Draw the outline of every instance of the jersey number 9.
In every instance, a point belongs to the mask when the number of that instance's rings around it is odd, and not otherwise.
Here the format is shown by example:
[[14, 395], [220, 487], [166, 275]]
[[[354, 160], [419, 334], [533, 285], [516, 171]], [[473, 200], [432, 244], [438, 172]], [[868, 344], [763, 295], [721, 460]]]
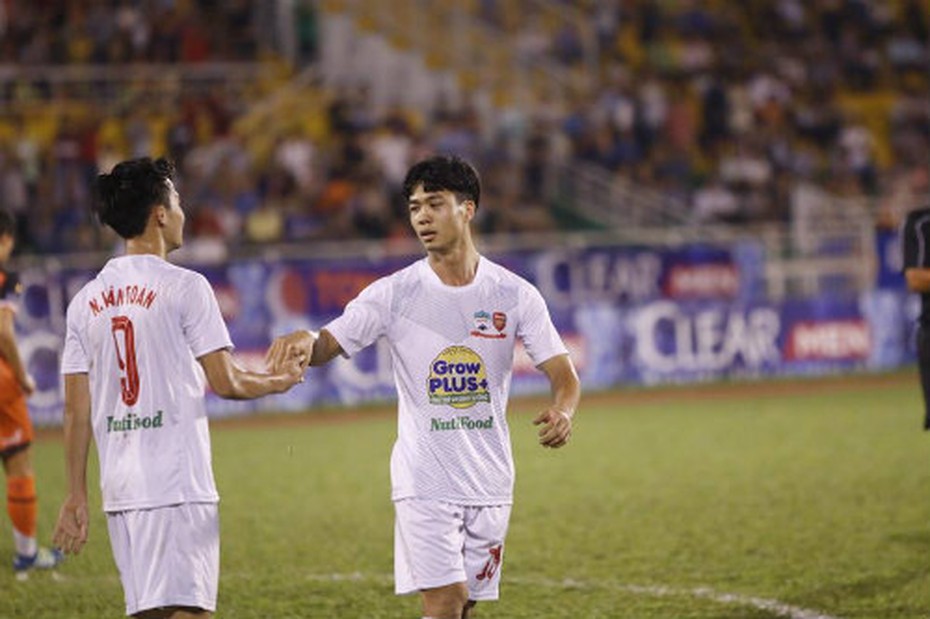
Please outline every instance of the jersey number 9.
[[[139, 376], [136, 358], [133, 322], [126, 316], [116, 316], [111, 319], [111, 330], [117, 355], [117, 359], [121, 375], [120, 380], [122, 401], [128, 406], [132, 406], [137, 402], [139, 394]], [[121, 338], [123, 346], [119, 346]]]

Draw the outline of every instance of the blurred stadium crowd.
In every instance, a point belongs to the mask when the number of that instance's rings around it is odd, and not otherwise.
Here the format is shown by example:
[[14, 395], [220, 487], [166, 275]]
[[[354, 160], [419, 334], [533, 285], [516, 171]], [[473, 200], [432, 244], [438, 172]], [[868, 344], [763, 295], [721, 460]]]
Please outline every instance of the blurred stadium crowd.
[[[430, 152], [456, 152], [477, 162], [485, 184], [480, 223], [484, 231], [498, 233], [554, 229], [567, 223], [553, 202], [552, 171], [586, 163], [686, 205], [691, 222], [788, 222], [791, 190], [800, 182], [816, 184], [837, 197], [872, 199], [879, 222], [891, 225], [927, 191], [930, 142], [928, 3], [922, 0], [606, 0], [596, 1], [468, 0], [461, 3], [489, 31], [510, 41], [521, 59], [594, 75], [594, 90], [557, 99], [542, 96], [529, 107], [488, 119], [466, 100], [439, 106], [428, 115], [396, 105], [382, 111], [371, 105], [365, 88], [320, 87], [300, 119], [284, 114], [261, 126], [259, 141], [239, 122], [291, 76], [316, 61], [321, 22], [332, 7], [307, 0], [294, 0], [296, 55], [284, 60], [267, 42], [258, 2], [243, 0], [112, 0], [102, 1], [1, 0], [0, 5], [0, 202], [21, 216], [22, 246], [37, 254], [105, 249], [114, 239], [102, 236], [88, 214], [92, 178], [125, 157], [167, 154], [183, 171], [182, 193], [192, 243], [227, 247], [304, 239], [397, 238], [409, 235], [399, 185], [409, 163]], [[3, 67], [67, 67], [91, 63], [132, 70], [141, 63], [193, 66], [216, 62], [263, 63], [286, 70], [269, 72], [263, 88], [176, 90], [169, 96], [146, 96], [145, 91], [102, 102], [43, 91], [43, 82]], [[559, 19], [561, 9], [573, 19]]]
[[0, 47], [0, 62], [30, 64], [122, 63], [133, 62], [201, 62], [213, 59], [253, 59], [257, 50], [253, 27], [251, 2], [244, 0], [217, 2], [102, 1], [9, 0], [2, 3], [2, 43]]

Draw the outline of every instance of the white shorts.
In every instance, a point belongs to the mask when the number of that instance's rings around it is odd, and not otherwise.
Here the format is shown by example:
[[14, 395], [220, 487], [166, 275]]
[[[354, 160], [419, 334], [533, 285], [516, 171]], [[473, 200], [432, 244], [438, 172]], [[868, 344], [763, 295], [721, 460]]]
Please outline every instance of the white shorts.
[[112, 551], [123, 585], [127, 615], [132, 615], [145, 610], [169, 606], [195, 607], [211, 611], [216, 610], [219, 568], [219, 528], [218, 505], [214, 503], [191, 503], [150, 509], [121, 511], [106, 513]]
[[499, 596], [499, 580], [503, 557], [503, 549], [511, 511], [511, 505], [468, 507], [437, 501], [411, 498], [395, 501], [395, 593], [401, 595], [460, 582], [466, 582], [470, 600], [496, 600]]

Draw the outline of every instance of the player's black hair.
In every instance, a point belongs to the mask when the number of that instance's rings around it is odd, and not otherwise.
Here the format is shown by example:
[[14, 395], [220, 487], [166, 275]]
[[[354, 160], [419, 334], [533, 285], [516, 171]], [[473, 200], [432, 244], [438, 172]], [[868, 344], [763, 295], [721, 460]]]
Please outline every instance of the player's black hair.
[[471, 200], [478, 208], [480, 196], [480, 180], [477, 172], [473, 166], [463, 159], [456, 156], [445, 156], [439, 155], [423, 160], [411, 167], [406, 176], [403, 185], [403, 194], [405, 199], [409, 199], [416, 187], [422, 184], [425, 191], [430, 192], [447, 190], [453, 193], [458, 201]]
[[155, 160], [147, 157], [124, 161], [115, 166], [109, 174], [99, 174], [95, 185], [96, 201], [95, 208], [97, 216], [101, 223], [109, 226], [125, 239], [137, 237], [143, 233], [153, 208], [158, 205], [170, 206], [170, 190], [167, 181], [173, 179], [174, 169], [172, 163], [163, 158]]
[[5, 209], [0, 209], [0, 236], [10, 235], [15, 238], [17, 233], [17, 225], [15, 217], [10, 212]]

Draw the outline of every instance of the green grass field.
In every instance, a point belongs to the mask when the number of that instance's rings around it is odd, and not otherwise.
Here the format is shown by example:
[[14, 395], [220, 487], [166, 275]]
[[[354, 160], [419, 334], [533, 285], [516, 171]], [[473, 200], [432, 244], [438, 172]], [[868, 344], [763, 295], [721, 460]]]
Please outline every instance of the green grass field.
[[[500, 602], [478, 605], [481, 618], [797, 618], [926, 619], [930, 614], [930, 435], [919, 431], [921, 403], [915, 374], [907, 373], [884, 378], [853, 377], [843, 380], [767, 383], [758, 389], [716, 386], [594, 395], [584, 401], [571, 444], [559, 452], [536, 446], [531, 401], [516, 402], [510, 419], [518, 470], [517, 493], [506, 553]], [[312, 414], [280, 423], [215, 423], [213, 430], [215, 472], [221, 493], [222, 551], [219, 617], [419, 618], [418, 599], [394, 597], [391, 587], [393, 511], [389, 500], [388, 459], [395, 430], [392, 416], [374, 410], [346, 423], [304, 423]], [[9, 570], [0, 570], [0, 618], [103, 618], [123, 615], [122, 593], [111, 558], [102, 514], [95, 510], [89, 546], [54, 574], [36, 573], [26, 582], [16, 582]], [[38, 441], [34, 450], [42, 503], [41, 533], [47, 538], [63, 492], [62, 445], [54, 436]], [[0, 528], [0, 557], [13, 553], [8, 524]]]

